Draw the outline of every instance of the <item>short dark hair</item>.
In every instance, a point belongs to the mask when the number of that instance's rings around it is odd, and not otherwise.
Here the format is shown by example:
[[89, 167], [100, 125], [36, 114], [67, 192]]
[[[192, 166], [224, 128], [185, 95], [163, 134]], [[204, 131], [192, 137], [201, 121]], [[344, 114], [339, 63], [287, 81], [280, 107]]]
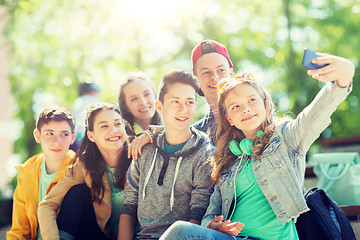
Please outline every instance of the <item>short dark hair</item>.
[[[199, 85], [197, 79], [192, 73], [181, 70], [175, 69], [164, 74], [162, 81], [160, 84], [159, 91], [159, 99], [163, 104], [165, 94], [166, 94], [171, 86], [176, 83], [180, 83], [189, 85], [194, 88], [195, 92], [196, 93], [197, 93], [199, 88]], [[195, 94], [195, 100], [197, 96], [197, 95], [198, 94]]]
[[81, 96], [89, 94], [92, 92], [99, 92], [101, 91], [98, 85], [94, 83], [90, 82], [84, 82], [86, 83], [82, 83], [79, 87], [78, 92], [79, 90], [79, 96]]
[[63, 105], [59, 104], [53, 104], [44, 108], [38, 115], [36, 122], [36, 128], [40, 131], [41, 131], [41, 127], [45, 124], [47, 124], [51, 121], [57, 121], [55, 122], [66, 121], [69, 125], [70, 127], [72, 132], [74, 132], [74, 127], [75, 125], [74, 118], [70, 110]]

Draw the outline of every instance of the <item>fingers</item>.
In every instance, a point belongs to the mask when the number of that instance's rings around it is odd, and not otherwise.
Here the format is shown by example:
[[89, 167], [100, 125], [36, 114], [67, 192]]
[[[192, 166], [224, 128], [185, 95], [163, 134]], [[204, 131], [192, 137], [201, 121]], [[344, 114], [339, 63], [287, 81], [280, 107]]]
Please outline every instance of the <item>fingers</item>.
[[224, 219], [223, 215], [218, 215], [220, 216], [214, 216], [216, 217], [212, 220], [215, 222], [219, 222], [223, 221], [223, 217]]
[[320, 57], [312, 60], [313, 63], [318, 63], [329, 64], [329, 65], [316, 70], [310, 70], [306, 73], [311, 76], [315, 79], [321, 82], [337, 81], [338, 85], [342, 87], [349, 85], [354, 75], [355, 69], [354, 65], [350, 60], [340, 57], [328, 54], [322, 53], [317, 53]]
[[228, 227], [229, 229], [228, 234], [232, 236], [237, 236], [242, 230], [245, 225], [244, 223], [236, 222], [229, 224]]

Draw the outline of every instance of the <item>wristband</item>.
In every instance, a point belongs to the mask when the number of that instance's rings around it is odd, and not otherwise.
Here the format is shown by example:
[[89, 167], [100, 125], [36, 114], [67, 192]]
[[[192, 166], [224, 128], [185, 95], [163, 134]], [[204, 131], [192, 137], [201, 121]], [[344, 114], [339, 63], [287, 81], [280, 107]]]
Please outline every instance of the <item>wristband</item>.
[[150, 139], [150, 143], [153, 143], [153, 140], [150, 132], [147, 128], [144, 132], [144, 134], [146, 134]]

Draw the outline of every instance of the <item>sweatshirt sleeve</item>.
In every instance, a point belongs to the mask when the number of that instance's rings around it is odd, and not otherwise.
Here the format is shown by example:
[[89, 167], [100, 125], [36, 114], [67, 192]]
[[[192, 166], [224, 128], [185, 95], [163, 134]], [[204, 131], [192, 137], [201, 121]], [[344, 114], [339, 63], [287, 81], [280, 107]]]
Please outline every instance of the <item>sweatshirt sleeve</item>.
[[213, 187], [211, 181], [211, 165], [210, 160], [213, 154], [213, 147], [209, 144], [206, 148], [206, 152], [199, 157], [200, 162], [194, 174], [194, 188], [191, 194], [190, 207], [190, 219], [196, 220], [200, 222], [205, 213], [209, 203], [210, 196], [213, 191]]
[[133, 216], [137, 219], [137, 212], [138, 200], [139, 190], [140, 168], [140, 163], [143, 159], [140, 157], [141, 158], [136, 161], [132, 161], [127, 173], [127, 184], [124, 191], [124, 203], [122, 211], [122, 214], [127, 214]]
[[61, 205], [63, 199], [69, 189], [74, 185], [81, 184], [85, 182], [84, 173], [79, 164], [76, 164], [73, 168], [73, 170], [68, 172], [49, 192], [44, 199], [39, 205], [38, 210], [38, 215], [40, 230], [44, 240], [51, 239], [59, 239], [59, 233], [56, 221], [58, 211]]
[[26, 207], [26, 192], [25, 187], [19, 175], [18, 174], [17, 181], [17, 186], [14, 192], [13, 199], [13, 207], [12, 222], [12, 226], [10, 230], [6, 233], [6, 239], [23, 239], [23, 240], [32, 238], [31, 237], [31, 228], [29, 219], [27, 214], [24, 214], [27, 212]]

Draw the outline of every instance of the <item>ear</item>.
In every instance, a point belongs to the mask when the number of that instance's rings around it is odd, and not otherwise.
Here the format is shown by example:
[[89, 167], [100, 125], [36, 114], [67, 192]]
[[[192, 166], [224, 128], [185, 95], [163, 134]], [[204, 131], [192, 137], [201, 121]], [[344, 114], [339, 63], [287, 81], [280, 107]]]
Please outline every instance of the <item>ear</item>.
[[155, 103], [155, 107], [157, 112], [162, 115], [162, 107], [163, 105], [161, 101], [160, 100], [156, 100]]
[[227, 114], [225, 114], [225, 116], [227, 120], [231, 126], [234, 126], [234, 124], [233, 124], [231, 119], [229, 118]]
[[95, 142], [94, 134], [90, 131], [87, 131], [87, 136], [91, 142]]
[[40, 137], [41, 133], [40, 132], [36, 127], [33, 132], [34, 137], [37, 143], [41, 143], [41, 139]]
[[76, 138], [76, 135], [75, 130], [72, 134], [71, 139], [71, 144], [73, 144]]

